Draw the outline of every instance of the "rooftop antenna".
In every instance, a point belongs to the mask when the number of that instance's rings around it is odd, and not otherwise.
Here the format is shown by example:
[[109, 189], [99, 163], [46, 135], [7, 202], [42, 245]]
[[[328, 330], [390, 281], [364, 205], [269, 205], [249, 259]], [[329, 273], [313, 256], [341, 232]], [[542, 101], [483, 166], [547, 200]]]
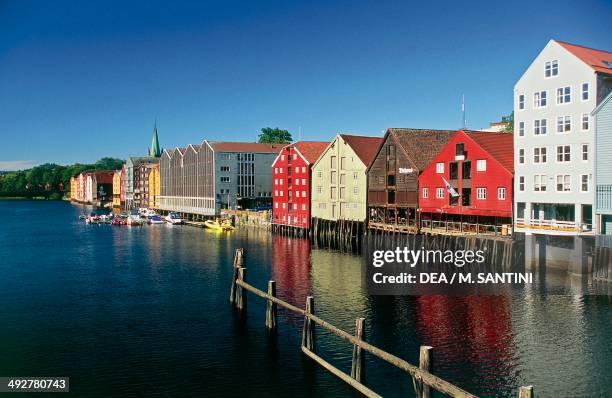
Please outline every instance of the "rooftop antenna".
[[466, 129], [466, 125], [465, 106], [465, 97], [463, 93], [462, 95], [462, 102], [461, 106], [462, 116], [462, 129]]

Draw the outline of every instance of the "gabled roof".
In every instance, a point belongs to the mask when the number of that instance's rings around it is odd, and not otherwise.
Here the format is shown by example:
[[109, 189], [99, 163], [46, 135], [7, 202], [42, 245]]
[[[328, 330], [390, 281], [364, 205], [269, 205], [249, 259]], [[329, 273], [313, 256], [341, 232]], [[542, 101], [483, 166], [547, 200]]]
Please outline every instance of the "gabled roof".
[[329, 142], [302, 141], [301, 141], [294, 143], [294, 147], [296, 148], [309, 164], [313, 164], [319, 157], [323, 152], [329, 144]]
[[268, 144], [258, 143], [236, 142], [230, 142], [210, 141], [209, 143], [215, 152], [244, 152], [267, 153], [278, 153], [284, 145], [282, 144]]
[[[420, 171], [424, 170], [434, 157], [438, 154], [441, 149], [450, 139], [456, 131], [452, 130], [413, 129], [409, 128], [388, 128], [385, 138], [389, 135], [394, 137], [401, 146], [407, 156], [412, 162], [416, 168]], [[376, 153], [378, 153], [384, 144], [385, 139], [381, 143]]]
[[511, 173], [514, 173], [514, 163], [513, 134], [504, 132], [485, 132], [479, 131], [459, 130], [462, 131], [471, 139], [488, 153], [496, 160], [507, 170]]
[[583, 46], [555, 40], [560, 45], [568, 51], [584, 62], [597, 72], [608, 74], [612, 74], [612, 52], [590, 48]]
[[600, 111], [612, 98], [612, 92], [610, 92], [607, 96], [591, 113], [591, 115], [597, 115]]
[[371, 162], [376, 155], [379, 147], [384, 138], [380, 137], [372, 137], [362, 136], [343, 134], [339, 134], [346, 143], [352, 148], [355, 153], [360, 159], [367, 168]]

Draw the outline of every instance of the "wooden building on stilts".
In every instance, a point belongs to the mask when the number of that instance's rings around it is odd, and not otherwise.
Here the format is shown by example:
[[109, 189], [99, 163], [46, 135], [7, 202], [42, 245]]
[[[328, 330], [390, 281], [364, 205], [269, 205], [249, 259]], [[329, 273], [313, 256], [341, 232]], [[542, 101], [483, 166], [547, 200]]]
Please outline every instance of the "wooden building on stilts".
[[368, 206], [368, 229], [376, 231], [406, 233], [418, 233], [420, 224], [418, 196], [418, 177], [450, 139], [455, 132], [451, 130], [438, 130], [399, 128], [389, 128], [386, 133], [372, 161], [367, 170], [368, 184], [367, 202]]

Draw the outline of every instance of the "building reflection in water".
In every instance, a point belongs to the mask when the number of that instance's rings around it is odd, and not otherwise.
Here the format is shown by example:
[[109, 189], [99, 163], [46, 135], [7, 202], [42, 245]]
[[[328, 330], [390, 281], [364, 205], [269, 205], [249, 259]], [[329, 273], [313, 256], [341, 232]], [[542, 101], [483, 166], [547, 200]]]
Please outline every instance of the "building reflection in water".
[[310, 280], [310, 243], [308, 239], [298, 238], [294, 238], [275, 234], [272, 237], [272, 280], [276, 281], [278, 297], [297, 306], [303, 307], [307, 296], [311, 293]]
[[[446, 375], [451, 380], [460, 380], [473, 379], [474, 384], [480, 384], [482, 391], [493, 394], [499, 392], [501, 388], [513, 385], [517, 382], [517, 372], [513, 349], [514, 345], [510, 309], [511, 298], [507, 296], [472, 296], [460, 297], [438, 296], [418, 296], [416, 300], [416, 324], [423, 344], [432, 346], [436, 357], [445, 359], [436, 361], [436, 374]], [[486, 380], [475, 380], [483, 374], [490, 375]], [[464, 363], [465, 366], [457, 367], [457, 363]]]

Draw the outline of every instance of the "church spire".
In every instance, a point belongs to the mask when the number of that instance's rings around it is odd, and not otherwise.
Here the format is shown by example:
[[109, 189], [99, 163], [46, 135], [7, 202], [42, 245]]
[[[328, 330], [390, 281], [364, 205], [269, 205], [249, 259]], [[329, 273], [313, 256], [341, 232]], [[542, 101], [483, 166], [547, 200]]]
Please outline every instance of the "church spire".
[[155, 122], [151, 145], [148, 155], [152, 157], [160, 157], [161, 155], [161, 149], [159, 145], [158, 134], [157, 132], [156, 121]]

